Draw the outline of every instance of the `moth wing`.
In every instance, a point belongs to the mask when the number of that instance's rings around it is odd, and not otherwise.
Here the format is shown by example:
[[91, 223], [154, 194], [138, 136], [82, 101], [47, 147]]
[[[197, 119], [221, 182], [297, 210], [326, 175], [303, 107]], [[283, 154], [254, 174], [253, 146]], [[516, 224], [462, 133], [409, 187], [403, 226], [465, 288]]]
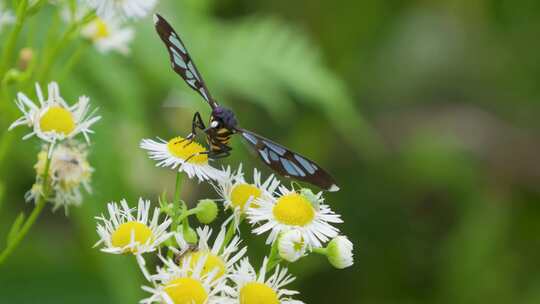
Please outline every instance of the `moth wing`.
[[338, 191], [339, 189], [334, 180], [328, 173], [313, 161], [283, 146], [253, 132], [243, 129], [238, 129], [238, 131], [246, 142], [255, 149], [260, 159], [268, 166], [278, 173], [284, 176], [289, 177], [315, 185], [328, 191]]

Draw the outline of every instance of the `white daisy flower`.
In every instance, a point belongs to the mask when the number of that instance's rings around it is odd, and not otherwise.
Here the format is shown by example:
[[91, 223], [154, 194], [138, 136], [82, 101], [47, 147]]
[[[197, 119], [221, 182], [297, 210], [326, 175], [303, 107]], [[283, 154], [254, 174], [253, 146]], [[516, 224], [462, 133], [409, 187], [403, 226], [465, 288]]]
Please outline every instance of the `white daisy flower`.
[[195, 249], [186, 242], [180, 232], [175, 235], [180, 251], [176, 253], [181, 256], [180, 261], [190, 258], [192, 267], [204, 257], [205, 261], [202, 270], [202, 275], [208, 274], [216, 270], [215, 278], [217, 279], [229, 274], [233, 269], [233, 265], [239, 261], [245, 254], [248, 248], [244, 247], [239, 249], [241, 241], [237, 235], [224, 248], [226, 229], [222, 228], [215, 239], [211, 247], [209, 241], [212, 234], [212, 229], [208, 226], [203, 226], [205, 227], [196, 229], [199, 239], [198, 243]]
[[230, 298], [221, 302], [224, 304], [243, 304], [247, 303], [268, 304], [303, 304], [302, 301], [291, 299], [291, 297], [299, 292], [295, 291], [282, 288], [296, 279], [287, 273], [287, 268], [280, 269], [279, 264], [275, 271], [271, 276], [266, 279], [266, 270], [268, 262], [266, 257], [258, 274], [251, 265], [246, 257], [241, 261], [234, 274], [231, 275], [230, 279], [234, 283], [234, 287], [227, 287], [225, 291]]
[[176, 137], [168, 141], [166, 141], [158, 138], [158, 141], [150, 139], [142, 139], [140, 146], [141, 148], [147, 150], [150, 158], [159, 162], [155, 166], [162, 167], [167, 167], [180, 172], [185, 172], [190, 178], [197, 177], [199, 181], [223, 178], [224, 172], [209, 165], [209, 160], [207, 154], [202, 154], [207, 150], [197, 142], [191, 142], [181, 137]]
[[9, 25], [14, 23], [16, 19], [12, 12], [10, 10], [6, 9], [3, 8], [4, 4], [2, 3], [0, 3], [0, 32], [1, 32], [4, 26]]
[[307, 245], [305, 241], [301, 232], [297, 230], [292, 230], [282, 233], [278, 240], [278, 251], [281, 258], [289, 262], [295, 262], [306, 254]]
[[34, 129], [32, 132], [24, 136], [23, 139], [29, 138], [35, 135], [47, 142], [52, 143], [69, 138], [73, 138], [81, 132], [89, 144], [89, 134], [94, 132], [89, 128], [102, 117], [94, 115], [96, 110], [89, 113], [90, 108], [89, 103], [89, 97], [81, 96], [76, 104], [69, 106], [60, 95], [58, 84], [52, 81], [48, 86], [48, 98], [45, 100], [40, 87], [37, 83], [36, 89], [39, 105], [37, 105], [29, 98], [25, 94], [18, 92], [17, 97], [16, 104], [23, 114], [23, 116], [10, 125], [9, 130], [21, 125], [26, 125]]
[[122, 27], [118, 19], [104, 19], [97, 17], [96, 18], [83, 27], [81, 31], [82, 36], [92, 41], [99, 52], [103, 53], [107, 53], [110, 51], [116, 51], [126, 56], [130, 52], [128, 45], [133, 40], [135, 32], [131, 27]]
[[253, 178], [253, 183], [248, 183], [245, 179], [242, 170], [242, 165], [240, 165], [237, 171], [233, 172], [230, 167], [226, 169], [222, 178], [217, 180], [214, 187], [223, 200], [225, 208], [230, 208], [238, 214], [244, 214], [247, 209], [253, 206], [257, 199], [261, 199], [270, 200], [280, 184], [279, 180], [272, 175], [262, 182], [260, 170], [254, 169]]
[[251, 224], [261, 224], [252, 231], [256, 234], [260, 234], [270, 231], [267, 241], [268, 244], [273, 243], [278, 237], [281, 232], [292, 230], [298, 230], [302, 235], [304, 240], [309, 248], [316, 247], [320, 247], [331, 238], [337, 236], [339, 230], [331, 225], [331, 223], [342, 223], [340, 216], [334, 213], [324, 202], [321, 192], [316, 195], [309, 196], [294, 190], [290, 190], [283, 186], [279, 188], [281, 196], [269, 200], [257, 199], [258, 208], [251, 208], [247, 210], [248, 219]]
[[353, 253], [353, 243], [345, 236], [338, 236], [331, 241], [330, 241], [326, 249], [326, 254], [330, 263], [336, 268], [341, 269], [349, 267], [354, 264]]
[[142, 18], [147, 16], [151, 10], [153, 10], [156, 4], [157, 4], [157, 0], [86, 0], [89, 6], [95, 9], [98, 16], [104, 19], [109, 19], [117, 17], [138, 18]]
[[216, 278], [217, 269], [209, 273], [205, 272], [206, 256], [193, 263], [190, 258], [182, 260], [178, 265], [172, 260], [160, 257], [165, 267], [158, 268], [157, 274], [150, 277], [153, 287], [143, 286], [143, 290], [151, 293], [151, 296], [141, 301], [144, 304], [156, 303], [171, 304], [220, 304], [224, 303], [221, 295], [226, 285], [226, 277]]
[[[48, 195], [49, 201], [53, 203], [53, 211], [62, 206], [68, 211], [68, 206], [79, 206], [82, 202], [82, 197], [81, 186], [89, 193], [91, 192], [90, 181], [93, 169], [88, 162], [87, 157], [87, 146], [73, 142], [71, 143], [66, 142], [57, 146], [52, 153], [50, 161], [48, 175], [48, 180], [52, 193]], [[37, 175], [36, 182], [32, 188], [25, 196], [26, 201], [34, 201], [42, 195], [43, 176], [45, 172], [49, 147], [44, 145], [42, 149], [38, 154], [38, 161], [34, 167]]]
[[[108, 204], [109, 219], [102, 215], [95, 218], [102, 223], [97, 224], [97, 232], [100, 237], [100, 239], [95, 246], [103, 244], [104, 246], [101, 250], [108, 253], [119, 254], [130, 253], [139, 255], [148, 252], [155, 251], [161, 243], [168, 239], [172, 235], [167, 230], [171, 223], [171, 219], [166, 219], [160, 223], [159, 221], [160, 209], [155, 207], [153, 217], [149, 219], [150, 207], [150, 200], [145, 201], [141, 198], [135, 211], [129, 208], [126, 200], [122, 200], [119, 205], [113, 202]], [[132, 214], [136, 211], [136, 217]]]

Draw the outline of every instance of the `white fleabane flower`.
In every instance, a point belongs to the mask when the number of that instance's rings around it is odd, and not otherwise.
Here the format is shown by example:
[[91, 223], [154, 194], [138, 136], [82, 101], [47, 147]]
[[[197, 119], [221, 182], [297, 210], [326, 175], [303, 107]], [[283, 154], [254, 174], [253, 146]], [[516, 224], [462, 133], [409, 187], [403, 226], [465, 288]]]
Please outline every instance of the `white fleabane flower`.
[[247, 250], [247, 247], [239, 248], [241, 241], [238, 236], [234, 236], [232, 240], [224, 248], [226, 229], [222, 228], [210, 247], [209, 240], [212, 234], [212, 230], [207, 225], [202, 228], [197, 228], [197, 233], [199, 237], [198, 245], [195, 249], [186, 242], [180, 233], [175, 235], [180, 251], [176, 253], [181, 257], [180, 262], [189, 258], [192, 266], [196, 265], [200, 260], [204, 258], [205, 262], [201, 271], [202, 275], [206, 275], [216, 270], [215, 277], [217, 279], [227, 275], [233, 270], [233, 265], [239, 261], [245, 254]]
[[[138, 255], [148, 252], [155, 251], [159, 245], [172, 235], [167, 230], [172, 221], [170, 219], [166, 219], [160, 223], [159, 219], [160, 211], [159, 207], [154, 209], [153, 217], [150, 220], [150, 201], [144, 201], [141, 197], [136, 210], [130, 209], [126, 200], [122, 200], [119, 205], [113, 202], [108, 204], [109, 217], [107, 219], [104, 215], [95, 218], [99, 221], [97, 227], [97, 231], [100, 239], [95, 246], [104, 245], [101, 250], [108, 253], [119, 254], [130, 253]], [[136, 216], [132, 215], [136, 211]]]
[[117, 19], [104, 19], [97, 17], [92, 21], [90, 22], [82, 28], [81, 33], [82, 36], [92, 41], [99, 52], [103, 53], [107, 53], [110, 51], [116, 51], [124, 55], [129, 54], [129, 43], [134, 39], [135, 31], [129, 27], [123, 27]]
[[287, 274], [287, 269], [277, 266], [275, 271], [270, 277], [266, 278], [266, 270], [268, 262], [266, 257], [258, 274], [246, 258], [240, 261], [240, 264], [230, 278], [234, 285], [233, 287], [226, 287], [225, 293], [230, 297], [222, 302], [224, 304], [244, 304], [248, 303], [267, 304], [303, 304], [302, 301], [291, 299], [291, 296], [298, 294], [298, 291], [289, 290], [282, 288], [286, 285], [294, 281], [294, 277]]
[[252, 183], [247, 182], [242, 171], [242, 166], [241, 164], [235, 173], [229, 166], [225, 171], [223, 178], [217, 180], [214, 187], [223, 200], [225, 208], [229, 208], [235, 211], [235, 213], [242, 214], [255, 203], [257, 199], [263, 199], [270, 200], [280, 183], [273, 175], [270, 176], [262, 183], [261, 173], [256, 168], [254, 170]]
[[34, 129], [32, 132], [24, 136], [23, 139], [29, 138], [35, 135], [47, 142], [52, 143], [69, 138], [72, 138], [81, 133], [89, 144], [89, 134], [94, 132], [89, 128], [102, 117], [94, 115], [96, 110], [90, 112], [89, 98], [85, 96], [80, 96], [77, 103], [69, 106], [60, 95], [58, 84], [52, 81], [48, 86], [48, 98], [44, 99], [40, 86], [36, 83], [36, 93], [38, 98], [39, 104], [35, 103], [23, 93], [18, 92], [16, 103], [23, 115], [9, 126], [9, 130], [22, 125], [26, 125]]
[[253, 229], [254, 234], [262, 234], [270, 230], [270, 233], [267, 239], [267, 243], [273, 243], [278, 237], [281, 232], [292, 230], [296, 230], [300, 232], [309, 249], [314, 247], [316, 248], [320, 247], [331, 238], [337, 236], [339, 230], [331, 225], [331, 223], [342, 223], [340, 216], [334, 213], [324, 202], [322, 196], [322, 192], [316, 195], [308, 196], [294, 190], [290, 190], [283, 186], [278, 189], [282, 194], [278, 197], [270, 200], [258, 199], [256, 202], [259, 208], [251, 208], [247, 210], [248, 220], [252, 225], [261, 225]]
[[[48, 175], [48, 182], [51, 192], [48, 196], [48, 200], [53, 203], [53, 210], [63, 206], [67, 212], [69, 206], [79, 206], [82, 202], [82, 195], [81, 188], [83, 188], [89, 193], [91, 192], [90, 181], [93, 169], [88, 162], [87, 157], [87, 146], [74, 142], [65, 142], [57, 146], [52, 153], [50, 160]], [[42, 195], [43, 177], [45, 170], [49, 148], [45, 144], [42, 149], [38, 154], [38, 161], [34, 167], [37, 175], [36, 182], [32, 188], [25, 196], [26, 201], [34, 201]]]
[[208, 157], [205, 153], [207, 150], [197, 142], [191, 142], [181, 137], [175, 137], [167, 142], [161, 139], [157, 141], [149, 139], [142, 139], [140, 146], [142, 149], [147, 150], [150, 158], [159, 162], [155, 166], [162, 167], [167, 167], [180, 172], [185, 172], [189, 178], [197, 177], [199, 181], [203, 181], [211, 179], [220, 179], [224, 175], [223, 171], [217, 169], [209, 165], [209, 161]]
[[221, 295], [226, 285], [226, 277], [216, 278], [217, 269], [209, 273], [204, 270], [204, 266], [206, 263], [206, 257], [199, 259], [196, 263], [192, 263], [191, 258], [184, 259], [178, 264], [174, 261], [169, 259], [165, 259], [160, 256], [164, 266], [157, 269], [157, 273], [149, 278], [152, 283], [153, 287], [143, 286], [143, 290], [151, 293], [151, 296], [141, 301], [144, 304], [158, 303], [167, 304], [220, 304], [224, 303]]
[[15, 21], [15, 17], [11, 11], [3, 8], [3, 3], [0, 3], [0, 32], [2, 32], [3, 27], [7, 25], [13, 24]]
[[281, 258], [289, 262], [295, 262], [306, 254], [307, 247], [301, 232], [297, 230], [291, 230], [286, 232], [282, 233], [278, 240], [278, 251]]
[[157, 0], [86, 0], [86, 1], [90, 7], [96, 9], [96, 12], [99, 17], [104, 19], [119, 18], [143, 18], [147, 16], [154, 8], [157, 3]]
[[353, 243], [345, 236], [338, 236], [331, 241], [330, 241], [326, 249], [326, 254], [329, 261], [335, 268], [341, 269], [349, 267], [354, 264], [353, 253]]

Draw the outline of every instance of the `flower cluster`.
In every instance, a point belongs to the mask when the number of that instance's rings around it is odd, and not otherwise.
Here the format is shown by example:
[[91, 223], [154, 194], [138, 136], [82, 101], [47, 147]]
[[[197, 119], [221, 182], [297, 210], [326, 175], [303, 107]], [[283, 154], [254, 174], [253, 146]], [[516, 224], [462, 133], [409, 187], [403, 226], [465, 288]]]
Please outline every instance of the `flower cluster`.
[[[87, 192], [91, 192], [90, 181], [93, 170], [87, 159], [88, 149], [90, 142], [89, 135], [93, 133], [91, 126], [102, 118], [96, 115], [96, 110], [90, 110], [89, 97], [83, 96], [79, 97], [78, 101], [70, 106], [62, 97], [57, 83], [53, 82], [48, 85], [47, 97], [45, 98], [40, 86], [36, 84], [37, 103], [33, 101], [23, 93], [17, 93], [16, 105], [24, 115], [11, 124], [9, 130], [21, 126], [27, 126], [32, 130], [22, 138], [26, 139], [36, 136], [43, 142], [41, 151], [37, 155], [38, 160], [34, 167], [36, 171], [36, 180], [34, 184], [25, 196], [26, 201], [34, 201], [37, 205], [40, 200], [51, 202], [54, 210], [62, 206], [67, 212], [69, 206], [79, 206], [82, 202], [82, 187]], [[85, 143], [81, 143], [75, 138], [81, 133], [85, 139]]]
[[[295, 262], [312, 253], [326, 256], [330, 264], [337, 268], [346, 268], [353, 264], [353, 244], [344, 236], [340, 235], [336, 225], [343, 221], [325, 202], [322, 192], [316, 194], [305, 188], [286, 188], [274, 174], [263, 179], [261, 172], [254, 168], [252, 179], [246, 178], [241, 165], [236, 171], [229, 167], [220, 170], [212, 166], [202, 146], [191, 139], [176, 137], [168, 141], [143, 139], [140, 146], [148, 152], [150, 158], [157, 161], [157, 166], [169, 168], [177, 172], [177, 187], [173, 201], [169, 202], [165, 194], [160, 197], [160, 207], [155, 207], [151, 221], [149, 201], [140, 200], [137, 208], [131, 209], [126, 202], [108, 204], [108, 216], [99, 215], [97, 229], [100, 239], [97, 244], [103, 252], [134, 255], [148, 283], [142, 288], [150, 294], [140, 303], [193, 304], [217, 303], [232, 304], [273, 304], [277, 303], [298, 304], [304, 302], [294, 299], [299, 292], [284, 288], [295, 279], [281, 263]], [[179, 182], [183, 173], [193, 179], [210, 183], [216, 191], [217, 199], [203, 199], [191, 209], [180, 199]], [[254, 235], [267, 234], [266, 242], [269, 246], [269, 254], [264, 258], [260, 267], [255, 267], [249, 260], [247, 247], [242, 241], [239, 226], [243, 223], [250, 224]], [[215, 234], [208, 225], [217, 218], [219, 207], [217, 202], [221, 202], [222, 209], [230, 214]], [[201, 224], [198, 228], [192, 228], [188, 218], [194, 214]], [[154, 259], [147, 259], [147, 253], [154, 253]], [[156, 262], [154, 272], [148, 261]]]
[[129, 54], [129, 44], [133, 39], [135, 35], [135, 31], [130, 25], [131, 22], [147, 17], [157, 4], [157, 0], [82, 0], [75, 7], [69, 6], [64, 7], [62, 14], [64, 20], [69, 24], [81, 24], [81, 36], [92, 43], [100, 53], [107, 53], [111, 51], [115, 51], [124, 55]]

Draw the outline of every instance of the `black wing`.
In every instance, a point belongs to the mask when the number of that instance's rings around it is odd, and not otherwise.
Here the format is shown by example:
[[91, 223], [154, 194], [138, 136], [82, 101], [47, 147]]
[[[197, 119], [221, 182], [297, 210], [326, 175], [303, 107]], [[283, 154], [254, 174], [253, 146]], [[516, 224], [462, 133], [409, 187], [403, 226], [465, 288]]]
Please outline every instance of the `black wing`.
[[196, 91], [214, 108], [218, 105], [211, 95], [194, 63], [180, 38], [169, 23], [162, 17], [157, 14], [154, 17], [155, 29], [166, 46], [170, 56], [171, 65], [175, 72], [181, 76], [190, 87]]
[[334, 180], [331, 176], [314, 162], [270, 140], [252, 132], [244, 129], [236, 129], [242, 136], [257, 152], [263, 162], [281, 175], [310, 183], [328, 191], [338, 191], [339, 189]]

